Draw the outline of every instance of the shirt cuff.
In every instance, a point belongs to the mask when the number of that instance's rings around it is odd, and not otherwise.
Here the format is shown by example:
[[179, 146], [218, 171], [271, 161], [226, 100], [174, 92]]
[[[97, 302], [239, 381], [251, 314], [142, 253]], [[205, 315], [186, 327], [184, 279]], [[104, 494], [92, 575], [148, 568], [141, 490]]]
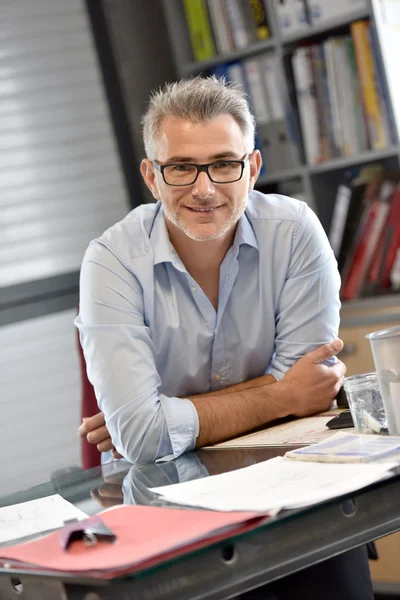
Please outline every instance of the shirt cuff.
[[182, 399], [174, 397], [168, 397], [160, 394], [161, 405], [165, 417], [171, 443], [174, 459], [187, 451], [195, 449], [196, 440], [199, 434], [199, 423], [197, 410], [192, 402], [188, 399]]

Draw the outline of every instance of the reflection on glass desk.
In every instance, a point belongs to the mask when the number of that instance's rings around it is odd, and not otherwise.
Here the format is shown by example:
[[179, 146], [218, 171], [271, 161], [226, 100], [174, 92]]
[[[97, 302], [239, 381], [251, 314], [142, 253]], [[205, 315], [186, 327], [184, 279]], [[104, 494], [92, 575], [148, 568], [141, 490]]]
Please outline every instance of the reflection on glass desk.
[[[29, 600], [56, 598], [89, 600], [85, 596], [89, 591], [94, 594], [93, 600], [116, 598], [147, 600], [154, 598], [176, 600], [193, 597], [214, 599], [231, 597], [253, 588], [400, 529], [400, 477], [394, 474], [391, 478], [349, 495], [303, 509], [284, 511], [254, 531], [216, 544], [135, 575], [112, 581], [91, 580], [65, 575], [56, 578], [30, 572], [0, 570], [0, 600], [22, 598], [14, 591], [15, 582], [20, 580], [30, 594]], [[136, 466], [120, 460], [93, 469], [65, 474], [45, 484], [4, 497], [0, 497], [0, 506], [5, 506], [57, 493], [90, 515], [117, 504], [166, 505], [162, 498], [151, 492], [149, 488], [182, 482], [245, 467], [285, 453], [287, 447], [231, 450], [205, 450], [186, 454], [171, 462]]]

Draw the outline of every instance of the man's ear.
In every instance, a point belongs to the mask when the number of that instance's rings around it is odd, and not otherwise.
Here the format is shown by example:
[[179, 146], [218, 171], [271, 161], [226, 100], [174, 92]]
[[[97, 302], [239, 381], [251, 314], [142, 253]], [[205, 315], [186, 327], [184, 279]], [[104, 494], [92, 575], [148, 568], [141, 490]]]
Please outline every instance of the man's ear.
[[248, 192], [252, 191], [257, 180], [262, 166], [262, 158], [261, 154], [259, 150], [254, 150], [249, 156], [249, 166], [250, 170], [249, 187]]
[[160, 199], [159, 191], [155, 179], [155, 173], [154, 168], [150, 160], [146, 159], [143, 159], [140, 166], [140, 171], [145, 182], [148, 188], [152, 194], [156, 201]]

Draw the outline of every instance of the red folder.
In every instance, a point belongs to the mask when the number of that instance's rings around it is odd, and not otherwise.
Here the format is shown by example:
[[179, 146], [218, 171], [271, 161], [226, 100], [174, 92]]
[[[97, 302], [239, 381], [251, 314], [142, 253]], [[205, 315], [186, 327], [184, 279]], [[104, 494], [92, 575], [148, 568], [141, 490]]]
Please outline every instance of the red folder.
[[7, 562], [14, 568], [20, 567], [51, 572], [64, 572], [89, 575], [109, 579], [127, 572], [133, 573], [230, 537], [257, 527], [269, 517], [265, 514], [245, 512], [222, 512], [202, 510], [193, 510], [140, 506], [122, 505], [101, 513], [102, 520], [114, 533], [117, 538], [115, 542], [100, 541], [88, 547], [82, 540], [74, 541], [67, 550], [63, 550], [60, 541], [60, 530], [45, 537], [14, 546], [0, 548], [0, 562]]

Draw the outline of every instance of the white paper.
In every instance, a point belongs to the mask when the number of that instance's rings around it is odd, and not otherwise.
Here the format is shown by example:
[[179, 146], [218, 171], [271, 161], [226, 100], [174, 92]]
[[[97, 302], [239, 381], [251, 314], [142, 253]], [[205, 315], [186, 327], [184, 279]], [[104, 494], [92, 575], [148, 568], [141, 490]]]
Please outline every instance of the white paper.
[[391, 436], [371, 434], [357, 434], [340, 431], [328, 440], [320, 443], [290, 451], [285, 453], [285, 458], [323, 462], [331, 462], [335, 463], [350, 462], [362, 462], [379, 460], [381, 462], [398, 462], [398, 458], [400, 454], [400, 436]]
[[[209, 447], [210, 449], [221, 448], [256, 447], [313, 444], [323, 441], [334, 435], [337, 431], [328, 429], [326, 425], [328, 421], [335, 417], [341, 411], [332, 411], [329, 413], [321, 413], [320, 415], [298, 419], [243, 436]], [[349, 431], [354, 431], [354, 428], [349, 428]]]
[[295, 461], [276, 456], [276, 458], [234, 471], [179, 484], [163, 487], [153, 488], [153, 491], [174, 503], [225, 511], [245, 510], [266, 512], [272, 509], [283, 508], [291, 508], [309, 505], [359, 489], [385, 477], [388, 472], [397, 463], [375, 464], [332, 464]]
[[87, 515], [72, 504], [59, 495], [55, 494], [50, 496], [22, 503], [0, 508], [0, 543], [2, 543], [54, 529], [60, 528], [64, 525], [64, 521], [75, 519], [80, 520], [87, 518]]

